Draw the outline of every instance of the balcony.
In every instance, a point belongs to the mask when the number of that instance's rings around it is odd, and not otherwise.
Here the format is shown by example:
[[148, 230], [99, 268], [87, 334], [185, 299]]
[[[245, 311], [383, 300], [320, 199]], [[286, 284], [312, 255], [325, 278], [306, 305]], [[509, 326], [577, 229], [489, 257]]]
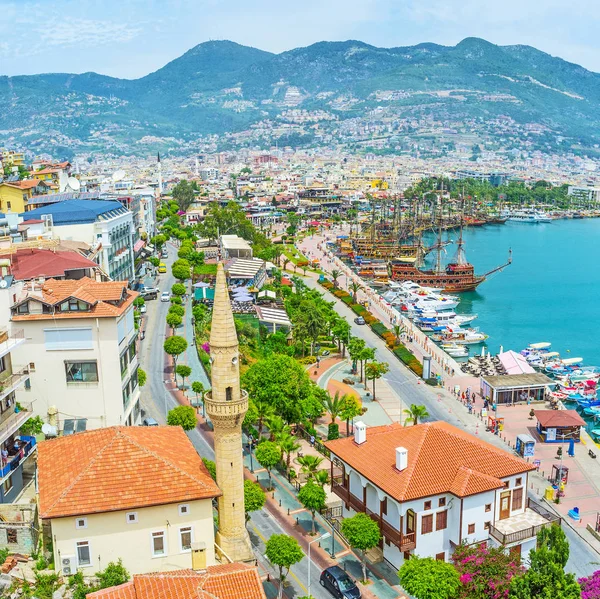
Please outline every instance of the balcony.
[[0, 471], [0, 476], [2, 479], [18, 468], [21, 463], [37, 448], [36, 439], [32, 436], [20, 435], [20, 448], [13, 456], [9, 455], [8, 458], [2, 458], [2, 467]]
[[0, 358], [13, 351], [17, 347], [25, 342], [24, 329], [14, 330], [10, 333], [5, 329], [0, 331]]
[[536, 537], [538, 532], [542, 529], [553, 524], [561, 525], [561, 518], [548, 511], [544, 507], [528, 498], [526, 508], [524, 512], [504, 519], [496, 521], [495, 526], [490, 526], [489, 533], [492, 538], [502, 545], [506, 546], [521, 542]]
[[358, 498], [349, 491], [349, 489], [340, 484], [340, 482], [334, 478], [332, 482], [332, 491], [347, 505], [356, 512], [362, 512], [368, 515], [370, 518], [378, 523], [382, 536], [389, 542], [393, 543], [402, 551], [408, 551], [416, 548], [416, 537], [415, 533], [411, 533], [403, 534], [376, 513], [371, 510]]
[[0, 400], [2, 399], [15, 390], [29, 378], [29, 370], [27, 367], [16, 371], [9, 375], [0, 379]]
[[0, 444], [4, 442], [11, 435], [18, 431], [21, 426], [33, 415], [33, 412], [31, 404], [20, 404], [21, 408], [17, 413], [16, 408], [5, 411], [0, 422]]

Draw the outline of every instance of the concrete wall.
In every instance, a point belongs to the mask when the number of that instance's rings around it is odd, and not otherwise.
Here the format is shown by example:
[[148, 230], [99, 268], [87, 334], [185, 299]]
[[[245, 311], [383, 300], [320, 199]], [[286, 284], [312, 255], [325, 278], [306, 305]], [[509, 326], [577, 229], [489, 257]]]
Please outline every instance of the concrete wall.
[[[134, 574], [191, 568], [192, 562], [191, 551], [182, 551], [180, 544], [180, 527], [192, 526], [192, 542], [205, 542], [207, 565], [215, 564], [214, 549], [214, 526], [212, 504], [210, 499], [187, 502], [189, 506], [188, 515], [180, 515], [179, 504], [174, 504], [83, 516], [86, 520], [86, 528], [76, 528], [76, 517], [55, 519], [51, 521], [52, 534], [54, 545], [54, 558], [57, 569], [61, 568], [61, 558], [68, 556], [77, 556], [77, 542], [89, 541], [91, 561], [90, 566], [78, 566], [86, 576], [105, 568], [109, 562], [121, 559], [130, 574]], [[154, 558], [152, 550], [152, 532], [165, 531], [166, 551], [164, 556]], [[137, 522], [129, 523], [126, 515], [131, 512], [137, 512]], [[77, 557], [73, 562], [77, 565]]]
[[[59, 412], [59, 424], [70, 418], [87, 418], [87, 430], [109, 426], [125, 424], [139, 397], [139, 386], [124, 411], [122, 389], [131, 374], [129, 370], [125, 379], [121, 379], [120, 356], [123, 350], [135, 338], [136, 330], [132, 328], [121, 343], [117, 345], [117, 323], [115, 318], [84, 318], [62, 319], [25, 321], [16, 323], [24, 329], [27, 341], [14, 351], [14, 362], [20, 364], [34, 363], [35, 369], [30, 372], [31, 391], [17, 390], [17, 400], [33, 402], [34, 413], [47, 422], [49, 407], [56, 406]], [[79, 328], [92, 327], [93, 349], [46, 350], [44, 330], [58, 328]], [[97, 360], [99, 381], [86, 383], [66, 383], [65, 361]]]

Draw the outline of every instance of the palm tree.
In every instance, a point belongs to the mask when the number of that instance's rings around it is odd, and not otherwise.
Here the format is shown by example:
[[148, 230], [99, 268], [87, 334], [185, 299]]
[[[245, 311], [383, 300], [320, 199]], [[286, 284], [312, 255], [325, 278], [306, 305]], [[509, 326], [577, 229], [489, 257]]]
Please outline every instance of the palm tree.
[[360, 289], [360, 285], [355, 281], [354, 281], [350, 284], [350, 288], [352, 291], [353, 296], [353, 300], [356, 304], [357, 298], [357, 294]]
[[322, 487], [324, 487], [329, 481], [329, 474], [327, 470], [320, 470], [315, 473], [314, 478], [315, 482], [321, 486]]
[[266, 418], [266, 425], [269, 430], [270, 434], [270, 441], [274, 440], [281, 434], [289, 432], [290, 426], [286, 424], [282, 417], [277, 414], [273, 413]]
[[318, 337], [325, 328], [326, 323], [321, 312], [315, 309], [308, 312], [305, 316], [303, 324], [309, 337], [311, 338], [311, 356], [313, 353], [313, 347], [318, 339]]
[[325, 408], [329, 415], [331, 419], [331, 424], [334, 424], [337, 418], [342, 410], [344, 401], [342, 397], [340, 397], [339, 391], [336, 391], [335, 396], [332, 396], [328, 393], [325, 399]]
[[418, 424], [420, 419], [422, 421], [430, 416], [425, 406], [415, 404], [411, 404], [410, 408], [403, 411], [408, 416], [405, 420], [405, 425], [410, 422], [414, 425]]
[[401, 335], [405, 333], [407, 328], [403, 325], [399, 324], [395, 324], [393, 327], [393, 331], [395, 335], [397, 343], [398, 342], [400, 342]]
[[285, 271], [287, 267], [287, 266], [290, 262], [290, 259], [288, 257], [284, 257], [283, 262], [283, 270]]
[[307, 475], [307, 480], [315, 477], [319, 467], [323, 460], [322, 457], [310, 455], [306, 455], [298, 458], [298, 462], [301, 466], [301, 471]]
[[265, 421], [272, 417], [274, 413], [274, 409], [272, 405], [264, 401], [256, 401], [255, 406], [257, 411], [258, 421], [258, 438], [260, 439]]
[[290, 467], [291, 454], [301, 448], [301, 444], [288, 432], [286, 431], [281, 433], [276, 437], [276, 441], [285, 456], [286, 470], [289, 471]]
[[333, 281], [334, 287], [338, 287], [337, 279], [342, 275], [341, 271], [337, 270], [338, 269], [333, 269], [331, 272], [331, 277]]

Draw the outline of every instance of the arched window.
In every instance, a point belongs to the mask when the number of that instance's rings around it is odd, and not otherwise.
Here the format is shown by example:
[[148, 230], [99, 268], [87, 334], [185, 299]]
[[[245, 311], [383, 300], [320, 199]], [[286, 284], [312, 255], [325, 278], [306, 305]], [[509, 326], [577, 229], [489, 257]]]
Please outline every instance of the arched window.
[[226, 401], [231, 401], [232, 399], [232, 387], [227, 387], [226, 390]]

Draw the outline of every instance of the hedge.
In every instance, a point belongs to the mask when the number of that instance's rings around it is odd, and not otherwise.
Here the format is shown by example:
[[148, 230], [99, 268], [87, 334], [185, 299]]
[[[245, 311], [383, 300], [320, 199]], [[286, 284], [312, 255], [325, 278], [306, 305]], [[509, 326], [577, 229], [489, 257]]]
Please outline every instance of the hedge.
[[371, 328], [378, 336], [383, 337], [384, 333], [385, 333], [389, 330], [382, 323], [378, 321], [371, 325]]
[[400, 344], [397, 348], [393, 350], [393, 353], [416, 374], [421, 377], [423, 373], [423, 366], [418, 360], [404, 345]]
[[351, 305], [353, 302], [353, 298], [350, 296], [347, 296], [340, 298], [342, 302], [343, 302], [348, 305]]

